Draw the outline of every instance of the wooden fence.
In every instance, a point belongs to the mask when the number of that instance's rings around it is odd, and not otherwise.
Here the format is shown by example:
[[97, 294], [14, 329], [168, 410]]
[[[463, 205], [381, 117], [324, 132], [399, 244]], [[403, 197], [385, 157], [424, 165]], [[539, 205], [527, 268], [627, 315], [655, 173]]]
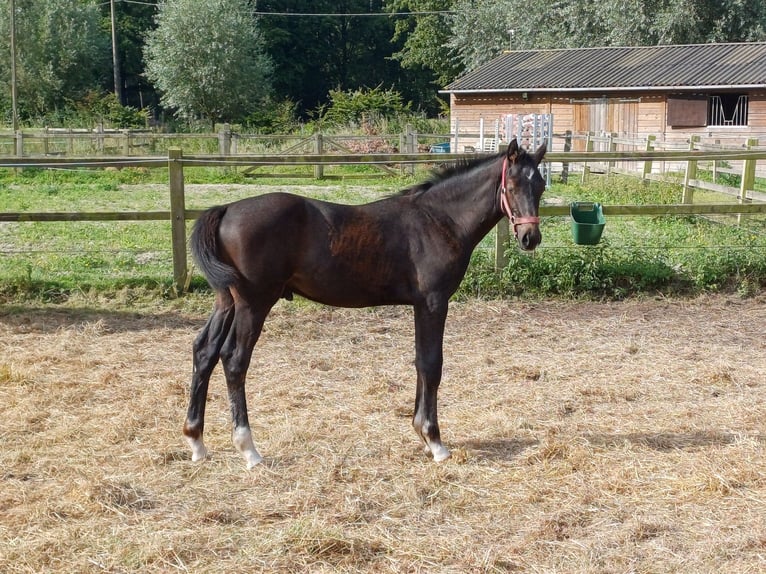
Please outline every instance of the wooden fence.
[[[623, 151], [669, 151], [683, 153], [687, 151], [701, 151], [710, 153], [688, 161], [680, 161], [670, 156], [655, 162], [647, 161], [637, 169], [635, 163], [616, 160], [586, 164], [582, 170], [583, 182], [593, 167], [608, 174], [617, 173], [638, 176], [645, 180], [674, 180], [681, 179], [684, 191], [684, 203], [691, 203], [694, 189], [713, 191], [749, 200], [766, 201], [766, 194], [753, 190], [757, 170], [761, 177], [766, 177], [766, 161], [759, 165], [754, 161], [747, 161], [754, 156], [743, 152], [755, 152], [756, 157], [766, 150], [766, 146], [760, 146], [756, 138], [746, 138], [741, 145], [722, 144], [719, 140], [705, 141], [698, 135], [693, 135], [685, 141], [659, 141], [652, 135], [641, 138], [618, 137], [615, 133], [598, 135], [591, 133], [575, 135], [565, 134], [565, 149], [574, 149], [574, 142], [580, 141], [580, 145], [586, 152], [601, 151], [614, 154]], [[741, 185], [735, 186], [716, 183], [722, 174], [738, 176]], [[698, 175], [703, 170], [710, 174], [712, 181], [700, 179]]]
[[[186, 220], [197, 219], [201, 211], [185, 209], [184, 180], [184, 168], [195, 166], [234, 166], [249, 167], [267, 165], [377, 165], [429, 163], [449, 161], [466, 156], [462, 154], [410, 154], [280, 155], [264, 155], [225, 157], [205, 155], [184, 155], [181, 149], [170, 149], [166, 158], [104, 158], [28, 158], [0, 159], [0, 168], [55, 168], [156, 167], [167, 166], [169, 173], [169, 210], [145, 212], [94, 212], [0, 213], [0, 222], [53, 221], [134, 221], [159, 220], [170, 221], [175, 286], [180, 293], [187, 283], [188, 270], [187, 255]], [[546, 161], [566, 166], [575, 163], [587, 164], [623, 161], [651, 163], [658, 161], [685, 162], [688, 167], [704, 161], [738, 160], [743, 162], [745, 174], [755, 173], [756, 161], [766, 160], [766, 150], [722, 151], [713, 152], [692, 150], [666, 151], [647, 150], [638, 152], [552, 152], [546, 155]], [[743, 191], [735, 204], [693, 204], [691, 194], [685, 194], [682, 203], [666, 205], [604, 205], [604, 215], [614, 216], [704, 214], [743, 214], [766, 213], [766, 203], [752, 203]], [[500, 268], [508, 264], [504, 260], [509, 235], [508, 222], [504, 219], [498, 227], [495, 252], [496, 265]], [[540, 216], [569, 216], [569, 205], [543, 205], [540, 209]], [[742, 178], [744, 187], [749, 180], [747, 175]], [[694, 180], [689, 176], [687, 183]]]
[[374, 135], [304, 134], [248, 134], [235, 132], [228, 124], [224, 124], [217, 133], [161, 133], [149, 130], [69, 129], [46, 128], [41, 130], [0, 131], [0, 157], [71, 156], [83, 157], [104, 156], [131, 157], [166, 156], [170, 148], [179, 147], [186, 153], [213, 154], [224, 156], [247, 154], [313, 154], [338, 153], [354, 154], [369, 153], [414, 153], [426, 151], [433, 143], [449, 141], [450, 135], [416, 133], [411, 126], [406, 126], [403, 133]]

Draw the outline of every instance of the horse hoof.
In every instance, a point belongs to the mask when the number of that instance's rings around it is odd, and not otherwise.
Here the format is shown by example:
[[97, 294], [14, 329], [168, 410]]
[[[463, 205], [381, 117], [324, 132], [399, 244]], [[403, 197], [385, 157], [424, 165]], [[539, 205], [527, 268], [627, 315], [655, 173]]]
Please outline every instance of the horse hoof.
[[436, 462], [441, 462], [447, 460], [451, 455], [450, 451], [442, 445], [440, 445], [436, 448], [432, 449], [433, 459]]
[[208, 452], [201, 440], [196, 439], [188, 438], [188, 441], [192, 450], [192, 462], [198, 462], [207, 459]]
[[249, 452], [245, 455], [247, 467], [248, 471], [252, 469], [261, 463], [263, 460], [262, 456], [257, 452]]

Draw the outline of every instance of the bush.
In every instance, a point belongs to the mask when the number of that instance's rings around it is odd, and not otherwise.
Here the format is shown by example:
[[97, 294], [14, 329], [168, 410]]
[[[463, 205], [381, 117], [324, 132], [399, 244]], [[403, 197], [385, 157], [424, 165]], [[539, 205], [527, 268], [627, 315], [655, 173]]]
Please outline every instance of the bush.
[[269, 99], [267, 99], [254, 111], [249, 114], [243, 124], [250, 130], [263, 134], [289, 134], [300, 130], [301, 125], [298, 119], [297, 104], [290, 100], [284, 100], [279, 102]]
[[[703, 292], [736, 292], [742, 295], [751, 295], [766, 286], [766, 236], [763, 232], [764, 217], [752, 216], [737, 226], [735, 218], [716, 220], [696, 216], [616, 217], [608, 218], [602, 242], [595, 246], [578, 246], [572, 242], [570, 217], [544, 218], [542, 223], [543, 243], [533, 255], [523, 253], [514, 246], [508, 251], [509, 265], [499, 273], [495, 271], [493, 258], [488, 251], [476, 251], [469, 270], [457, 297], [585, 297], [601, 299], [619, 299], [636, 295], [692, 295]], [[616, 177], [602, 178], [592, 177], [586, 187], [581, 184], [557, 185], [545, 193], [566, 202], [576, 200], [617, 204], [676, 203], [680, 197], [680, 187], [667, 184], [643, 184], [633, 179]]]
[[319, 109], [315, 114], [318, 118], [320, 124], [328, 124], [335, 127], [356, 126], [369, 130], [374, 130], [374, 126], [383, 120], [411, 114], [408, 104], [404, 104], [400, 93], [394, 90], [384, 90], [379, 86], [372, 89], [361, 89], [345, 91], [337, 90], [330, 90], [330, 101], [328, 105]]
[[75, 103], [74, 107], [82, 124], [87, 125], [103, 124], [107, 127], [123, 129], [134, 128], [146, 128], [148, 123], [148, 110], [138, 110], [132, 107], [120, 105], [114, 93], [102, 94], [90, 91], [83, 100]]

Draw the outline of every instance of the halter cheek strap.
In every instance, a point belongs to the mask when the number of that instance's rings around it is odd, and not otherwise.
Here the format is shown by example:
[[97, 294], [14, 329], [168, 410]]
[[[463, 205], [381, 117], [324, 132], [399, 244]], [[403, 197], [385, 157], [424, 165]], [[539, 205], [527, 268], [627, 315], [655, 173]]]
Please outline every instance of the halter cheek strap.
[[517, 238], [518, 234], [517, 227], [523, 224], [539, 224], [540, 218], [536, 216], [515, 217], [511, 208], [508, 197], [509, 193], [506, 184], [506, 176], [508, 164], [508, 158], [506, 157], [503, 162], [502, 170], [500, 196], [500, 201], [501, 211], [507, 216], [513, 227], [514, 234]]

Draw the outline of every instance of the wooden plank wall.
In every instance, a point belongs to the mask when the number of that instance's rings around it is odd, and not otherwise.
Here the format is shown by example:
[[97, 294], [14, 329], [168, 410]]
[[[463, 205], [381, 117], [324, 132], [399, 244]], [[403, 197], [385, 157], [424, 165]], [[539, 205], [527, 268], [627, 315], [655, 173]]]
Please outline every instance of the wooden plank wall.
[[[748, 126], [714, 126], [695, 128], [671, 128], [666, 121], [666, 99], [668, 94], [651, 91], [637, 92], [611, 92], [602, 94], [584, 93], [527, 93], [526, 99], [520, 94], [451, 94], [452, 133], [458, 124], [461, 132], [477, 132], [480, 120], [484, 118], [486, 134], [493, 128], [495, 121], [508, 114], [554, 114], [554, 133], [563, 135], [566, 131], [581, 132], [588, 130], [580, 127], [588, 124], [588, 119], [581, 116], [588, 113], [586, 102], [606, 99], [609, 107], [608, 122], [621, 137], [641, 138], [654, 133], [659, 141], [684, 142], [692, 135], [699, 135], [702, 139], [728, 141], [735, 140], [742, 141], [753, 136], [766, 143], [766, 92], [750, 92]], [[461, 143], [473, 145], [468, 139], [462, 138]]]

